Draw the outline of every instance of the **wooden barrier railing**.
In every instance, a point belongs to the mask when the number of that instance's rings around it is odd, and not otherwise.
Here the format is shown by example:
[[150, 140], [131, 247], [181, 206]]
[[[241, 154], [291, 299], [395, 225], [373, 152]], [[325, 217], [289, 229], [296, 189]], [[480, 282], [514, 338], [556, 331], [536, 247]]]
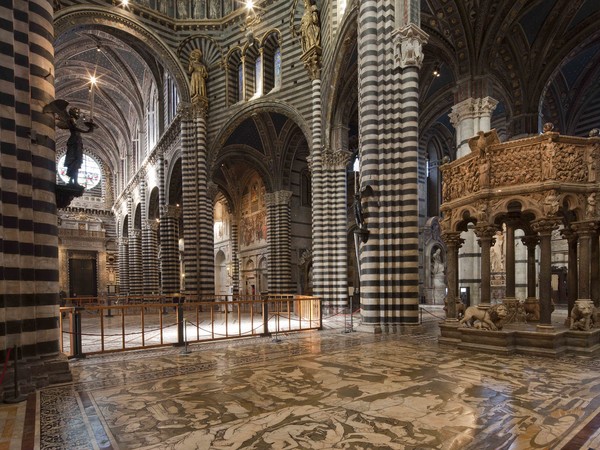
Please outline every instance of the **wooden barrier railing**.
[[264, 296], [230, 296], [231, 300], [223, 300], [226, 296], [203, 296], [201, 301], [190, 302], [179, 296], [136, 296], [105, 298], [80, 297], [64, 299], [67, 306], [60, 307], [61, 351], [72, 357], [81, 357], [86, 354], [112, 352], [235, 338], [258, 336], [322, 328], [322, 311], [320, 299], [316, 297], [287, 295], [283, 296], [270, 295]]

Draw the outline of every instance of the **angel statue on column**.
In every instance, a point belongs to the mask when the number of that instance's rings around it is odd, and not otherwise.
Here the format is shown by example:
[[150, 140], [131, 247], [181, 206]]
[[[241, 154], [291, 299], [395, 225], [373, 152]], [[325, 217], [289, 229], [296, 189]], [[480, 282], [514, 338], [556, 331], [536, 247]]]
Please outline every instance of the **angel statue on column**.
[[44, 107], [43, 112], [49, 112], [55, 114], [57, 126], [62, 129], [68, 129], [71, 135], [67, 141], [67, 147], [64, 166], [67, 170], [67, 175], [69, 178], [69, 184], [79, 188], [78, 179], [78, 173], [83, 161], [83, 141], [80, 133], [92, 133], [97, 127], [93, 120], [85, 121], [82, 119], [80, 109], [76, 107], [67, 108], [69, 104], [66, 100], [56, 99]]

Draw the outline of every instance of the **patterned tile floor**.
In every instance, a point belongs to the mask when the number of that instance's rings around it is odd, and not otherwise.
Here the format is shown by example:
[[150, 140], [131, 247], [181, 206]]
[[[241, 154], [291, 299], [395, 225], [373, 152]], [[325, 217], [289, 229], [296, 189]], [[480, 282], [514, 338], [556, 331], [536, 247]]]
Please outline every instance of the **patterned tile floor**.
[[403, 334], [378, 335], [341, 332], [344, 327], [279, 336], [280, 342], [263, 338], [189, 346], [190, 354], [174, 348], [93, 357], [71, 362], [74, 382], [42, 389], [24, 404], [0, 406], [0, 449], [433, 449], [600, 449], [600, 362], [599, 358], [567, 357], [556, 359], [519, 356], [508, 357], [477, 354], [438, 346], [435, 312], [424, 316], [424, 325]]

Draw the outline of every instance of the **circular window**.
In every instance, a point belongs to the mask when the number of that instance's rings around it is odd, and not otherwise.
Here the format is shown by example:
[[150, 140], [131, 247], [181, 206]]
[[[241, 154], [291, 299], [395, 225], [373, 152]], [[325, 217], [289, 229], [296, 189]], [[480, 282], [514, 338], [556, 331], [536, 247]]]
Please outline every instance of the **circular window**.
[[[82, 186], [87, 190], [94, 188], [101, 180], [101, 170], [97, 162], [85, 153], [83, 156], [83, 161], [78, 173], [78, 184]], [[67, 170], [64, 166], [65, 154], [59, 160], [57, 169], [60, 177], [65, 183], [69, 183], [69, 178], [66, 174]]]

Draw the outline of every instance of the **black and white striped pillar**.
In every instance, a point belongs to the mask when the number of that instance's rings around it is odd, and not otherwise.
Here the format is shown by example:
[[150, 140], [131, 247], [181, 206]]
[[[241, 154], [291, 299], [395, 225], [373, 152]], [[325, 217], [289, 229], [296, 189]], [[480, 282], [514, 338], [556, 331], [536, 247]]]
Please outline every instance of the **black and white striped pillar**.
[[[360, 160], [360, 190], [367, 228], [370, 233], [368, 241], [360, 246], [360, 289], [363, 324], [376, 330], [395, 325], [418, 323], [419, 282], [418, 239], [418, 71], [423, 59], [422, 47], [428, 37], [418, 26], [419, 2], [412, 1], [396, 4], [397, 11], [385, 0], [365, 0], [360, 3], [358, 41]], [[395, 33], [388, 33], [389, 29], [396, 29]]]
[[[28, 357], [35, 362], [39, 380], [23, 377], [21, 385], [52, 382], [53, 370], [45, 370], [54, 362], [59, 350], [59, 284], [57, 215], [54, 189], [56, 176], [54, 116], [42, 112], [43, 107], [54, 99], [53, 77], [47, 75], [54, 73], [53, 24], [52, 2], [46, 0], [10, 0], [0, 2], [0, 54], [2, 58], [2, 74], [0, 82], [0, 155], [2, 170], [0, 185], [2, 200], [0, 204], [0, 358], [4, 359], [7, 349], [17, 345], [20, 373], [28, 373]], [[64, 378], [69, 368], [64, 364], [63, 373], [58, 375]]]
[[120, 236], [118, 243], [118, 259], [119, 281], [119, 294], [124, 295], [130, 295], [129, 260], [129, 241], [128, 237]]
[[160, 231], [160, 254], [161, 284], [161, 293], [164, 295], [171, 295], [180, 292], [179, 247], [178, 249], [180, 208], [172, 205], [168, 205], [161, 208]]
[[265, 198], [267, 209], [267, 239], [269, 250], [268, 283], [269, 293], [276, 294], [293, 293], [293, 288], [291, 278], [291, 224], [290, 201], [292, 195], [292, 191], [279, 191], [272, 193], [266, 193]]

